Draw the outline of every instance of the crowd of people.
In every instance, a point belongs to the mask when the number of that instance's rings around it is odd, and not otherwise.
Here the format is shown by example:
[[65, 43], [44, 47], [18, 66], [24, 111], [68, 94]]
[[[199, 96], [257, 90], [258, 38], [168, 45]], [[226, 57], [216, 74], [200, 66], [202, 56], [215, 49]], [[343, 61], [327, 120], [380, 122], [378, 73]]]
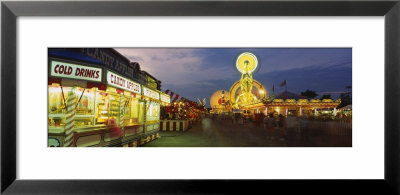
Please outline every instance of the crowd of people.
[[286, 136], [287, 128], [287, 124], [286, 117], [280, 114], [281, 115], [275, 115], [271, 113], [268, 117], [264, 117], [263, 124], [264, 128], [267, 130], [268, 138], [268, 139], [272, 139], [279, 138], [279, 140], [285, 140]]
[[[261, 114], [256, 116], [258, 117], [244, 115], [240, 113], [220, 114], [219, 114], [213, 113], [215, 114], [210, 114], [209, 117], [213, 120], [231, 120], [233, 125], [234, 124], [241, 125], [252, 124], [261, 125], [262, 122], [262, 127], [264, 127], [268, 133], [268, 139], [272, 139], [272, 140], [276, 139], [282, 141], [286, 139], [287, 122], [287, 118], [285, 116], [271, 113], [270, 115], [263, 117], [265, 115]], [[257, 122], [261, 120], [261, 124]]]
[[318, 121], [336, 121], [351, 122], [352, 120], [352, 115], [349, 111], [349, 113], [339, 113], [335, 116], [324, 114], [326, 115], [312, 116], [314, 115], [308, 116], [303, 117], [309, 119], [307, 120]]
[[[258, 126], [265, 129], [267, 133], [267, 139], [276, 140], [282, 141], [286, 139], [288, 132], [298, 132], [303, 134], [307, 132], [307, 130], [320, 129], [326, 131], [332, 128], [343, 128], [342, 126], [338, 126], [337, 122], [351, 123], [351, 114], [338, 113], [337, 116], [320, 115], [316, 116], [312, 115], [294, 116], [285, 116], [281, 114], [275, 113], [269, 113], [267, 116], [262, 113], [257, 114], [253, 115], [245, 115], [242, 113], [217, 114], [215, 113], [208, 116], [213, 120], [231, 120], [232, 124], [243, 125], [250, 124]], [[333, 122], [334, 124], [329, 123]]]

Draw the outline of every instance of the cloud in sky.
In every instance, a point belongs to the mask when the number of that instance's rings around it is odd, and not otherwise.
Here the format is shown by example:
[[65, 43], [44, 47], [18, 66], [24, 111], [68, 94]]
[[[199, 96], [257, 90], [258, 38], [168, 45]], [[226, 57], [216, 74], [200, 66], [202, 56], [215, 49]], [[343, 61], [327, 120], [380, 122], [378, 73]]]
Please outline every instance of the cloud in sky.
[[272, 85], [275, 85], [276, 92], [280, 92], [281, 88], [277, 87], [283, 80], [287, 80], [288, 90], [293, 92], [298, 93], [307, 89], [315, 90], [320, 93], [327, 92], [332, 92], [331, 96], [335, 97], [335, 92], [345, 91], [345, 86], [351, 85], [352, 79], [352, 48], [117, 48], [115, 49], [131, 60], [140, 63], [141, 69], [147, 71], [158, 79], [162, 81], [162, 90], [170, 89], [183, 96], [189, 99], [195, 100], [198, 98], [209, 98], [215, 90], [224, 89], [229, 90], [230, 86], [236, 81], [240, 79], [240, 75], [235, 68], [234, 64], [236, 56], [242, 52], [246, 51], [250, 51], [256, 54], [260, 63], [260, 69], [253, 77], [262, 83], [266, 87], [268, 91], [272, 91]]
[[[226, 67], [211, 64], [207, 62], [207, 55], [201, 55], [201, 49], [150, 49], [146, 48], [138, 49], [131, 49], [126, 48], [122, 49], [116, 49], [122, 54], [132, 61], [137, 61], [141, 65], [141, 69], [146, 71], [162, 81], [162, 86], [175, 85], [179, 86], [191, 84], [195, 85], [199, 79], [210, 79], [218, 77], [226, 78], [229, 75], [221, 75], [220, 72], [225, 71]], [[208, 67], [206, 69], [202, 66]]]

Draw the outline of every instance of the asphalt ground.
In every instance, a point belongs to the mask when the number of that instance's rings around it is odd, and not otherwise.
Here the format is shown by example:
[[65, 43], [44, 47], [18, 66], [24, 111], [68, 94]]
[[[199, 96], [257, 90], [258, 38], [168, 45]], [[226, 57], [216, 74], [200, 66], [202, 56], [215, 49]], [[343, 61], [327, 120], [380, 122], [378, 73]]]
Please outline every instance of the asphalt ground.
[[184, 132], [169, 132], [161, 131], [160, 134], [161, 138], [155, 140], [143, 145], [143, 147], [351, 147], [351, 143], [352, 137], [351, 132], [344, 135], [336, 133], [332, 133], [332, 130], [309, 128], [292, 128], [286, 129], [286, 133], [283, 134], [279, 129], [272, 130], [261, 124], [257, 125], [253, 123], [245, 124], [233, 124], [231, 120], [225, 120], [205, 118], [200, 122], [194, 123], [190, 129]]

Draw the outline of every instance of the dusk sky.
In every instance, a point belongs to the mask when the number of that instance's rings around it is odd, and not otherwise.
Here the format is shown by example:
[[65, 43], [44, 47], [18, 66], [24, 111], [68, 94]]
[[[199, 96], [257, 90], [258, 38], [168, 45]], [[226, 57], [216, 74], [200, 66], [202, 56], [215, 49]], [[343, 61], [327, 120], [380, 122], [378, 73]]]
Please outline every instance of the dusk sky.
[[197, 98], [207, 98], [207, 103], [212, 94], [216, 91], [221, 89], [228, 90], [234, 82], [240, 79], [240, 75], [235, 66], [235, 59], [238, 54], [245, 51], [249, 51], [253, 53], [257, 56], [260, 68], [252, 77], [262, 83], [267, 90], [267, 94], [272, 94], [272, 86], [275, 85], [275, 94], [285, 91], [285, 87], [278, 87], [281, 82], [287, 80], [287, 90], [299, 94], [307, 89], [315, 90], [319, 95], [326, 94], [331, 94], [334, 99], [338, 97], [340, 93], [346, 91], [345, 87], [352, 85], [352, 48], [258, 48], [254, 49], [250, 48], [159, 48], [116, 48], [120, 53], [132, 61], [139, 62], [141, 69], [146, 71], [161, 81], [162, 91], [169, 89], [188, 99], [197, 101]]

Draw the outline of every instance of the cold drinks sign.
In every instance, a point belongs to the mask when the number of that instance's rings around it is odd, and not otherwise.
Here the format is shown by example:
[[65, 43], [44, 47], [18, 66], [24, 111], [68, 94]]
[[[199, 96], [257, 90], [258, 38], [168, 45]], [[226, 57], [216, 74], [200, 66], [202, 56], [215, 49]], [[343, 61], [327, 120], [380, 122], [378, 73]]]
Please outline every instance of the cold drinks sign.
[[74, 64], [64, 62], [56, 61], [51, 61], [51, 76], [67, 78], [84, 80], [91, 81], [96, 81], [101, 82], [102, 74], [102, 69], [100, 68], [91, 67]]
[[110, 71], [107, 71], [107, 84], [122, 89], [139, 94], [141, 93], [141, 91], [140, 84], [134, 82], [124, 77], [122, 77]]

